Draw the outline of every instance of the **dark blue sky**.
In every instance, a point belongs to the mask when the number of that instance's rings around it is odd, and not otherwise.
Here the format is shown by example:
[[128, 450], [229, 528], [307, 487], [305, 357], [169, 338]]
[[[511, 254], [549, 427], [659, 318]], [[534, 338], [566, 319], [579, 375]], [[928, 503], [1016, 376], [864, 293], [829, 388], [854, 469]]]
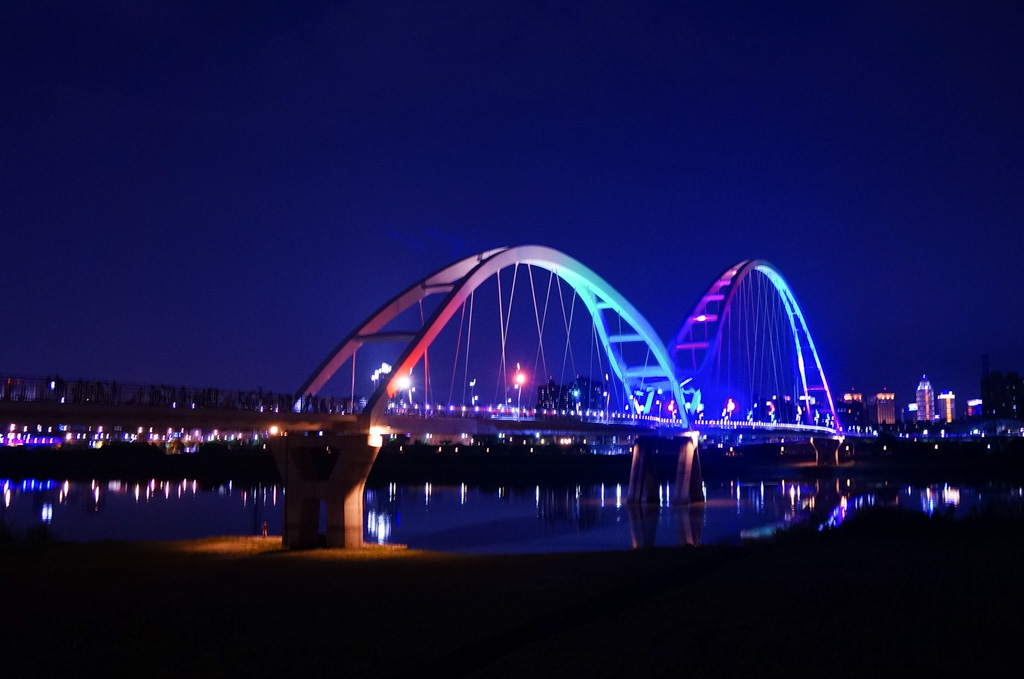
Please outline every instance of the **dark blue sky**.
[[597, 271], [637, 306], [666, 341], [716, 274], [741, 258], [767, 258], [787, 277], [804, 309], [834, 389], [893, 390], [907, 403], [921, 373], [963, 398], [977, 396], [982, 353], [989, 352], [993, 369], [1024, 370], [1024, 4], [1008, 2], [680, 3], [591, 2], [459, 3], [200, 3], [116, 1], [77, 3], [10, 0], [0, 7], [0, 207], [4, 252], [0, 373], [293, 390], [342, 336], [396, 291], [456, 258], [493, 246], [538, 243], [565, 251]]

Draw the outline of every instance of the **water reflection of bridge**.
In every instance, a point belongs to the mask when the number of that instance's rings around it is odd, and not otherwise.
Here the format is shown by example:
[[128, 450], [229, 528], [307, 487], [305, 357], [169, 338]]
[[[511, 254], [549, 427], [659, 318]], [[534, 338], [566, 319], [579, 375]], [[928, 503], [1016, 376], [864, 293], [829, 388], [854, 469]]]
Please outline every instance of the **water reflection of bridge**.
[[[336, 346], [293, 395], [166, 388], [154, 389], [77, 382], [70, 388], [58, 378], [38, 386], [6, 382], [0, 403], [0, 415], [37, 432], [73, 422], [104, 422], [123, 435], [155, 434], [158, 440], [193, 430], [244, 428], [267, 436], [287, 488], [285, 543], [294, 546], [316, 545], [320, 503], [327, 501], [327, 544], [359, 546], [363, 538], [363, 492], [366, 476], [382, 443], [393, 438], [470, 442], [486, 436], [622, 437], [631, 444], [634, 457], [627, 500], [639, 507], [652, 502], [658, 491], [648, 471], [654, 451], [671, 449], [678, 458], [673, 501], [682, 507], [702, 500], [696, 430], [786, 433], [830, 446], [838, 432], [833, 402], [810, 332], [791, 290], [775, 269], [762, 261], [745, 261], [725, 271], [698, 302], [667, 349], [638, 310], [596, 273], [565, 254], [538, 245], [496, 249], [460, 260], [416, 282], [380, 307]], [[370, 397], [359, 398], [363, 383], [356, 360], [363, 371], [373, 370]], [[537, 388], [537, 403], [528, 395], [523, 394], [533, 383]], [[325, 397], [329, 385], [348, 396]], [[823, 454], [833, 458], [837, 444]]]
[[[911, 489], [879, 480], [825, 478], [788, 480], [754, 476], [747, 481], [736, 479], [706, 483], [706, 502], [681, 505], [672, 502], [672, 480], [659, 479], [658, 501], [652, 505], [628, 504], [625, 484], [563, 484], [527, 486], [496, 486], [387, 483], [367, 490], [367, 528], [369, 540], [383, 544], [408, 541], [419, 547], [476, 551], [537, 549], [537, 545], [594, 548], [608, 548], [629, 545], [638, 549], [657, 546], [694, 545], [766, 538], [783, 529], [802, 524], [811, 529], [836, 526], [861, 507], [902, 505], [930, 513], [930, 506], [958, 502], [958, 490], [947, 487], [922, 488], [919, 499]], [[628, 528], [627, 542], [623, 542], [620, 527]], [[513, 508], [527, 506], [533, 511], [528, 513]]]

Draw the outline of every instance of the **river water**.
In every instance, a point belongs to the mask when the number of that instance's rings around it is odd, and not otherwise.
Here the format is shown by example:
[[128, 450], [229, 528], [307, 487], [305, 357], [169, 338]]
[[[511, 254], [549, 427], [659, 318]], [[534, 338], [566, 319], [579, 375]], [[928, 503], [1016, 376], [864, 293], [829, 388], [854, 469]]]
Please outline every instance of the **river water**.
[[[381, 544], [403, 544], [413, 548], [472, 553], [531, 553], [557, 551], [617, 550], [651, 546], [734, 543], [771, 534], [778, 528], [809, 520], [823, 529], [836, 525], [863, 506], [896, 506], [929, 514], [951, 512], [958, 516], [992, 508], [1019, 512], [1024, 503], [1024, 488], [997, 482], [973, 485], [933, 484], [927, 485], [895, 484], [882, 479], [787, 480], [754, 478], [705, 483], [706, 504], [683, 508], [670, 505], [671, 484], [660, 486], [661, 503], [640, 509], [625, 505], [625, 484], [500, 487], [383, 484], [366, 488], [364, 540]], [[127, 541], [191, 539], [216, 535], [260, 535], [265, 521], [270, 535], [281, 534], [284, 496], [280, 487], [242, 487], [232, 484], [206, 489], [194, 481], [133, 483], [118, 482], [17, 481], [1, 480], [0, 520], [15, 537], [43, 533], [64, 541], [122, 540]]]

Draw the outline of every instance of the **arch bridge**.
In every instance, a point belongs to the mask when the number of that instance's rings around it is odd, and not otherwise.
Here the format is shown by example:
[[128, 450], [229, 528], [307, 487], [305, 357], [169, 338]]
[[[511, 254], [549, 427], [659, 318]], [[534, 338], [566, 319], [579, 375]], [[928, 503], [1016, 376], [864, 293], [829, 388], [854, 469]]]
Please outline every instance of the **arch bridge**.
[[[637, 504], [650, 497], [649, 456], [660, 445], [652, 439], [676, 438], [679, 457], [675, 502], [702, 500], [695, 428], [757, 429], [756, 410], [769, 402], [772, 419], [765, 426], [825, 437], [836, 432], [834, 408], [821, 364], [800, 308], [781, 275], [764, 261], [750, 260], [731, 267], [716, 280], [666, 348], [641, 313], [596, 272], [564, 253], [540, 245], [498, 248], [462, 259], [408, 286], [365, 319], [332, 350], [302, 384], [294, 409], [299, 412], [335, 379], [349, 387], [352, 412], [326, 440], [282, 436], [271, 446], [289, 488], [285, 512], [285, 543], [298, 547], [315, 543], [320, 501], [327, 500], [328, 545], [361, 545], [364, 482], [384, 438], [442, 432], [462, 438], [497, 432], [619, 431], [636, 441], [628, 498]], [[757, 376], [737, 387], [731, 357], [741, 336], [768, 332], [748, 360], [765, 365], [769, 377]], [[744, 404], [751, 417], [736, 417], [727, 409], [720, 418], [710, 416], [703, 406], [720, 397], [719, 390], [739, 389], [729, 402]], [[361, 369], [374, 368], [372, 391], [359, 408], [357, 358]], [[485, 392], [479, 362], [493, 368], [493, 400], [480, 403], [476, 391]], [[536, 404], [528, 394], [523, 408], [523, 393], [531, 384], [537, 391]], [[783, 375], [790, 368], [784, 355], [792, 354], [795, 377]], [[818, 391], [826, 408], [810, 408]], [[450, 374], [448, 398], [437, 396]], [[496, 305], [482, 301], [497, 288]], [[493, 333], [480, 349], [488, 321]], [[376, 366], [382, 351], [390, 359]]]

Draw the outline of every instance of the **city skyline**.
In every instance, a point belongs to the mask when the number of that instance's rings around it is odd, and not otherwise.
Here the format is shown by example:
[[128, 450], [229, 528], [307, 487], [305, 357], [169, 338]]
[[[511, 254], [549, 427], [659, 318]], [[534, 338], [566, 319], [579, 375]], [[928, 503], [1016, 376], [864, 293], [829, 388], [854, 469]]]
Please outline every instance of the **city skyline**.
[[266, 8], [163, 6], [132, 8], [105, 1], [90, 9], [16, 0], [0, 10], [12, 37], [1, 46], [3, 113], [0, 123], [0, 211], [10, 243], [0, 290], [11, 314], [0, 340], [0, 372], [22, 375], [293, 390], [339, 339], [401, 288], [459, 258], [496, 246], [537, 243], [564, 251], [609, 280], [667, 342], [713, 277], [739, 260], [761, 257], [778, 267], [802, 306], [832, 388], [909, 393], [921, 373], [964, 400], [978, 396], [984, 353], [996, 372], [1024, 371], [1024, 294], [1017, 271], [1024, 248], [1024, 45], [1024, 8], [994, 3], [924, 9], [908, 2], [796, 8], [568, 3], [543, 8], [324, 6]]

